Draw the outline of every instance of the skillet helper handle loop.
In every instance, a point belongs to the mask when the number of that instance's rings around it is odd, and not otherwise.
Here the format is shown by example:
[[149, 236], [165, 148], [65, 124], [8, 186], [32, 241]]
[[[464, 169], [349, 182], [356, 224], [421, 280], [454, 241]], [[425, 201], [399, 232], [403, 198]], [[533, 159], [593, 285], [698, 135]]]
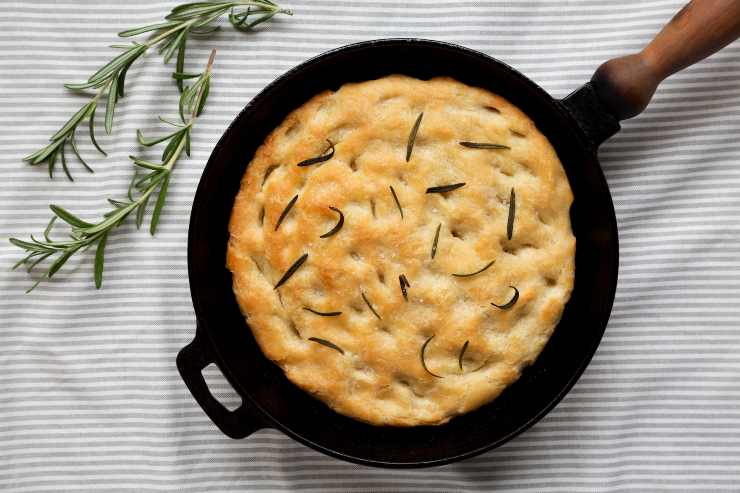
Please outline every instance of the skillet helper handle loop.
[[198, 327], [194, 340], [179, 352], [177, 358], [177, 367], [180, 374], [194, 398], [207, 415], [220, 430], [229, 437], [237, 439], [245, 437], [266, 426], [251, 407], [241, 395], [242, 403], [237, 409], [230, 411], [226, 408], [212, 395], [202, 374], [202, 370], [212, 363], [216, 362], [210, 342]]
[[618, 120], [628, 119], [642, 112], [650, 101], [659, 83], [669, 76], [717, 52], [740, 36], [740, 0], [692, 0], [668, 23], [646, 47], [638, 53], [611, 59], [600, 66], [595, 73], [591, 82], [599, 97]]

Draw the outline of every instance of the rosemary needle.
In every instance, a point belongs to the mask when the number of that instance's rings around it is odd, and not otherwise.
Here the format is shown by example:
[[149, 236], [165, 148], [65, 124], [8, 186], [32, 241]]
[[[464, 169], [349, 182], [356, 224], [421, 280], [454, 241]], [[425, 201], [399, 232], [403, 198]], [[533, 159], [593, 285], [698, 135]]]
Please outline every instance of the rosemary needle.
[[425, 371], [431, 375], [437, 378], [444, 378], [440, 375], [436, 374], [429, 370], [426, 364], [425, 358], [425, 354], [426, 348], [430, 342], [434, 339], [435, 335], [432, 335], [425, 341], [421, 347], [420, 356], [422, 366]]
[[298, 163], [297, 166], [301, 167], [305, 167], [310, 166], [328, 161], [334, 156], [335, 152], [335, 147], [333, 143], [328, 139], [326, 139], [329, 146], [323, 154], [316, 157], [310, 158], [305, 160]]
[[407, 163], [410, 160], [415, 143], [417, 135], [419, 130], [424, 113], [422, 111], [418, 116], [409, 134], [407, 144], [406, 155], [405, 159]]
[[308, 340], [325, 346], [335, 350], [342, 354], [344, 354], [344, 350], [337, 345], [330, 341], [316, 337], [309, 337]]
[[440, 223], [439, 223], [436, 229], [434, 238], [431, 251], [431, 257], [433, 260], [436, 254], [438, 244], [439, 236], [442, 224]]
[[404, 218], [404, 212], [397, 195], [393, 187], [394, 186], [389, 186], [392, 196], [402, 219]]
[[371, 311], [377, 318], [382, 320], [382, 318], [375, 309], [371, 303], [366, 296], [364, 292], [361, 291], [361, 295], [366, 304]]
[[406, 274], [401, 274], [399, 277], [399, 282], [402, 295], [405, 301], [408, 301], [408, 295], [406, 287], [411, 287], [411, 286], [408, 280], [405, 275]]
[[274, 289], [277, 289], [290, 279], [293, 275], [303, 264], [308, 258], [307, 252], [297, 259], [288, 269], [285, 273], [280, 279], [274, 287]]
[[462, 183], [458, 183], [446, 185], [436, 186], [427, 188], [426, 192], [427, 194], [436, 193], [444, 193], [452, 191], [462, 187], [466, 185], [463, 181]]
[[289, 202], [284, 209], [279, 217], [278, 221], [276, 223], [274, 230], [277, 231], [280, 226], [285, 218], [288, 214], [298, 199], [299, 195], [295, 195]]
[[470, 273], [453, 273], [450, 275], [457, 277], [471, 277], [481, 273], [485, 271], [495, 263], [495, 259], [494, 259], [478, 270]]
[[515, 291], [512, 297], [509, 301], [502, 305], [498, 305], [494, 303], [490, 304], [500, 309], [505, 310], [509, 309], [515, 305], [519, 298], [519, 292], [517, 288], [513, 286], [508, 286]]
[[325, 312], [318, 311], [308, 307], [303, 306], [303, 310], [307, 311], [316, 315], [327, 317], [332, 317], [341, 315], [342, 313], [341, 311]]
[[476, 149], [486, 149], [490, 150], [495, 149], [510, 149], [510, 147], [505, 145], [493, 143], [482, 143], [462, 141], [458, 143], [464, 147]]
[[510, 193], [509, 208], [507, 222], [507, 237], [510, 241], [512, 239], [514, 226], [515, 215], [516, 203], [516, 197], [514, 188], [512, 186]]
[[469, 344], [469, 340], [466, 340], [463, 345], [459, 354], [458, 361], [460, 370], [463, 371], [463, 360], [464, 356]]
[[332, 229], [325, 233], [319, 236], [321, 238], [326, 238], [331, 236], [337, 233], [343, 227], [344, 223], [344, 215], [341, 210], [332, 206], [329, 206], [329, 209], [339, 214], [339, 218], [337, 223]]

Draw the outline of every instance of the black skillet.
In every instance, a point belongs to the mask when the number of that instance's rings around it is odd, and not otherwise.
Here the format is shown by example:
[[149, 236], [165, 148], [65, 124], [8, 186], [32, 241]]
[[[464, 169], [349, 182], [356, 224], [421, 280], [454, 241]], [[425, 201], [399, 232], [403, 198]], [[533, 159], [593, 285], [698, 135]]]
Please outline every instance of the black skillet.
[[[176, 364], [191, 393], [214, 423], [228, 436], [241, 439], [262, 428], [276, 428], [300, 442], [329, 455], [360, 464], [390, 467], [419, 467], [443, 464], [470, 457], [500, 445], [534, 424], [559, 402], [580, 376], [596, 350], [608, 320], [616, 289], [618, 265], [618, 242], [615, 215], [610, 194], [596, 156], [597, 146], [620, 129], [618, 121], [636, 115], [645, 107], [658, 83], [670, 74], [718, 50], [740, 34], [740, 0], [696, 0], [681, 11], [642, 53], [609, 61], [599, 68], [591, 81], [561, 101], [553, 99], [543, 89], [507, 65], [484, 54], [451, 44], [415, 39], [391, 39], [356, 43], [323, 54], [294, 68], [270, 84], [246, 106], [216, 145], [200, 180], [191, 215], [188, 250], [190, 287], [197, 320], [196, 338], [179, 353]], [[491, 403], [440, 426], [407, 428], [375, 427], [338, 414], [291, 383], [277, 366], [263, 356], [237, 306], [225, 260], [230, 212], [245, 168], [266, 136], [291, 111], [320, 91], [337, 88], [346, 82], [367, 80], [398, 73], [424, 79], [445, 74], [473, 86], [485, 87], [509, 100], [529, 115], [554, 146], [564, 166], [575, 197], [571, 218], [577, 243], [575, 288], [557, 329], [534, 365], [524, 371], [520, 379]], [[242, 398], [242, 406], [230, 412], [211, 396], [200, 371], [215, 362]]]

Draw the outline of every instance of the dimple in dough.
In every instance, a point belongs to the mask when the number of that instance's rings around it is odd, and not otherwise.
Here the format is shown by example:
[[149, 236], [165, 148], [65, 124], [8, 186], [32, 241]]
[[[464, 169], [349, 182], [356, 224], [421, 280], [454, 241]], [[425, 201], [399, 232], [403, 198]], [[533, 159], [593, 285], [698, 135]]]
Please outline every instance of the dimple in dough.
[[[539, 355], [559, 320], [574, 285], [575, 239], [571, 229], [569, 211], [573, 197], [565, 172], [551, 144], [518, 108], [491, 92], [447, 78], [423, 80], [397, 75], [345, 85], [335, 92], [322, 92], [291, 113], [269, 136], [246, 168], [232, 213], [227, 258], [237, 301], [263, 353], [282, 368], [290, 380], [340, 413], [374, 425], [414, 426], [440, 424], [493, 400]], [[335, 155], [323, 163], [299, 168], [298, 162], [327, 153], [327, 139], [334, 144]], [[413, 123], [424, 112], [410, 160], [406, 161], [407, 142]], [[278, 289], [273, 288], [290, 266], [305, 253], [308, 260]], [[516, 192], [513, 239], [506, 238], [511, 188]], [[471, 149], [458, 144], [462, 141], [504, 144], [511, 149]], [[425, 194], [428, 187], [465, 182], [465, 186], [444, 194]], [[328, 238], [319, 238], [337, 224], [339, 215], [328, 207], [341, 209], [346, 221], [340, 231]], [[508, 311], [494, 307], [512, 299], [514, 285], [521, 296]], [[453, 273], [473, 273], [494, 259], [493, 266], [473, 277], [455, 277]], [[403, 274], [409, 281], [407, 302], [402, 296], [398, 278]], [[298, 199], [275, 231], [279, 216], [295, 195]], [[441, 225], [435, 258], [430, 257], [437, 225]], [[425, 350], [426, 372], [421, 361], [421, 345], [434, 335]], [[342, 313], [338, 316], [319, 316], [305, 309]], [[393, 186], [404, 213], [402, 217], [390, 191]], [[460, 370], [459, 355], [466, 340], [468, 344]], [[329, 341], [344, 353], [310, 339]], [[374, 315], [363, 298], [363, 293], [379, 316]]]

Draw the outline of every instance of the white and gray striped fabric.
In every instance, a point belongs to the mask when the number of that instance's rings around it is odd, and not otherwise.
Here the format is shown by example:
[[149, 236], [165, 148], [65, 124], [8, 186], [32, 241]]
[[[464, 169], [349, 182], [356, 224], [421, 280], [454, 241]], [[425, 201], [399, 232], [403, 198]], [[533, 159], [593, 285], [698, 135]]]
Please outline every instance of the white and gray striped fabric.
[[[110, 156], [101, 160], [81, 137], [81, 150], [96, 167], [94, 176], [74, 164], [75, 183], [23, 164], [21, 157], [39, 147], [85, 100], [64, 90], [61, 82], [83, 80], [111, 55], [116, 31], [156, 21], [175, 3], [169, 0], [2, 0], [0, 14], [0, 302], [0, 490], [7, 492], [74, 491], [413, 491], [418, 492], [517, 491], [740, 491], [740, 79], [740, 42], [663, 83], [648, 110], [603, 146], [600, 155], [614, 197], [621, 237], [620, 279], [613, 314], [601, 347], [582, 378], [561, 404], [535, 427], [499, 449], [465, 462], [423, 471], [387, 471], [351, 465], [323, 456], [270, 429], [237, 442], [223, 436], [194, 402], [175, 370], [175, 353], [193, 337], [195, 324], [186, 275], [186, 241], [191, 200], [203, 166], [214, 144], [237, 112], [269, 81], [312, 55], [350, 42], [382, 37], [417, 36], [460, 43], [509, 62], [559, 98], [581, 85], [605, 59], [639, 49], [679, 9], [683, 0], [524, 0], [289, 0], [296, 16], [279, 19], [248, 35], [226, 27], [213, 38], [191, 42], [187, 69], [202, 67], [212, 46], [219, 48], [209, 106], [195, 129], [192, 158], [178, 164], [157, 237], [125, 225], [110, 239], [103, 290], [93, 289], [90, 252], [73, 261], [55, 279], [24, 295], [32, 280], [22, 271], [9, 272], [20, 253], [6, 238], [41, 233], [50, 216], [48, 203], [60, 204], [92, 220], [106, 210], [105, 198], [123, 196], [132, 171], [127, 155], [142, 152], [135, 143], [135, 129], [157, 132], [157, 114], [173, 116], [177, 95], [166, 68], [154, 54], [130, 71], [126, 98], [120, 103], [113, 135], [101, 139]], [[225, 384], [209, 373], [216, 394], [226, 392]]]

